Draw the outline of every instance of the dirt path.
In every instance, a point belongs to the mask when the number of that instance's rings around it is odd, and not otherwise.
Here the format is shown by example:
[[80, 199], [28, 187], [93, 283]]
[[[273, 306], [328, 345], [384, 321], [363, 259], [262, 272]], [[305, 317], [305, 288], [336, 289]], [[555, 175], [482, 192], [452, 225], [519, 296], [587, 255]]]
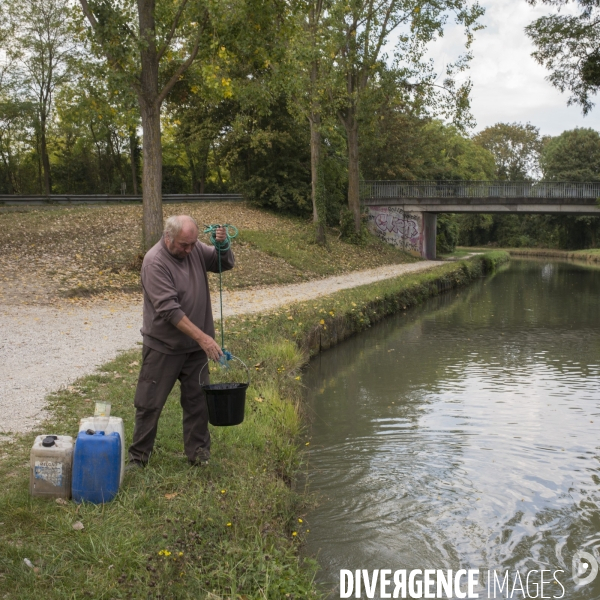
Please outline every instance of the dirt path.
[[[44, 419], [44, 399], [47, 394], [70, 384], [79, 377], [90, 373], [122, 351], [131, 348], [141, 341], [141, 297], [132, 299], [131, 303], [109, 304], [99, 302], [80, 307], [70, 304], [21, 306], [0, 301], [0, 433], [20, 432], [29, 430]], [[433, 260], [414, 263], [386, 266], [371, 270], [293, 285], [229, 292], [224, 294], [224, 316], [272, 310], [277, 307], [408, 273], [430, 269], [441, 264]]]

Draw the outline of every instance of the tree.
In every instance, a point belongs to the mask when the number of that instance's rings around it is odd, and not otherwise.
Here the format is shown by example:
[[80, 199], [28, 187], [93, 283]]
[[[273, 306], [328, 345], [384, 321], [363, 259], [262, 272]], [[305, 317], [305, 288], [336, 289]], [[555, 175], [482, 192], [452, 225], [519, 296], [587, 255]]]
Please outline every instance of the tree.
[[40, 190], [36, 186], [36, 171], [33, 159], [35, 150], [31, 145], [31, 124], [35, 119], [35, 107], [27, 101], [19, 101], [10, 97], [0, 101], [0, 193], [14, 194], [35, 193]]
[[240, 114], [232, 124], [232, 130], [222, 142], [224, 158], [235, 184], [235, 188], [256, 203], [289, 213], [306, 214], [309, 209], [310, 187], [310, 141], [308, 129], [288, 112], [286, 98], [282, 93], [278, 102], [271, 107], [268, 114]]
[[301, 121], [309, 124], [310, 132], [311, 178], [311, 193], [312, 215], [316, 242], [322, 245], [326, 244], [326, 205], [325, 198], [326, 194], [322, 156], [323, 103], [325, 98], [325, 77], [323, 71], [327, 69], [331, 62], [327, 57], [327, 50], [326, 46], [329, 30], [325, 17], [331, 3], [327, 0], [300, 0], [297, 4], [297, 26], [288, 47], [288, 54], [286, 58], [288, 91], [291, 111]]
[[[465, 27], [467, 49], [471, 43], [473, 30], [478, 28], [477, 20], [484, 12], [477, 2], [470, 5], [465, 0], [447, 0], [422, 2], [422, 0], [384, 0], [380, 2], [373, 0], [336, 0], [331, 8], [332, 52], [337, 80], [331, 94], [336, 98], [338, 117], [346, 132], [348, 155], [348, 205], [353, 215], [356, 234], [361, 230], [359, 191], [359, 112], [362, 99], [371, 81], [379, 77], [384, 82], [383, 72], [387, 70], [387, 57], [382, 53], [392, 33], [402, 27], [406, 29], [399, 36], [396, 46], [394, 71], [398, 76], [399, 83], [407, 88], [414, 88], [408, 81], [412, 76], [419, 83], [433, 84], [432, 73], [422, 62], [428, 43], [442, 34], [449, 14], [454, 13], [456, 21]], [[447, 68], [447, 75], [465, 68], [470, 55], [466, 54]], [[460, 89], [456, 98], [465, 99]], [[462, 87], [462, 92], [469, 89], [469, 84]]]
[[500, 180], [519, 181], [532, 180], [539, 172], [539, 158], [543, 143], [538, 128], [528, 123], [524, 125], [517, 123], [510, 124], [504, 123], [498, 123], [493, 126], [487, 127], [473, 137], [475, 143], [491, 152], [496, 162], [496, 170], [495, 177]]
[[[562, 92], [569, 91], [571, 95], [568, 100], [568, 105], [580, 104], [585, 115], [594, 107], [591, 97], [595, 96], [600, 86], [600, 27], [599, 29], [600, 9], [597, 0], [540, 0], [545, 4], [561, 7], [573, 3], [579, 8], [579, 15], [555, 14], [539, 18], [525, 28], [526, 33], [532, 40], [537, 49], [532, 55], [538, 62], [549, 70], [548, 80]], [[527, 0], [532, 4], [536, 4], [536, 0]]]
[[60, 179], [55, 185], [61, 194], [76, 191], [80, 193], [119, 193], [123, 182], [127, 182], [130, 177], [126, 162], [127, 150], [130, 144], [130, 130], [137, 116], [132, 117], [129, 111], [125, 110], [125, 101], [110, 86], [110, 77], [103, 77], [87, 64], [79, 63], [82, 68], [77, 77], [77, 85], [64, 85], [56, 98], [57, 118], [57, 127], [54, 171]]
[[163, 226], [162, 192], [161, 107], [167, 96], [198, 55], [209, 19], [208, 9], [198, 0], [180, 0], [174, 3], [163, 0], [138, 0], [135, 8], [129, 4], [110, 4], [102, 0], [80, 0], [83, 12], [91, 28], [91, 38], [95, 49], [106, 58], [107, 63], [114, 72], [122, 77], [123, 83], [131, 87], [136, 95], [140, 110], [143, 134], [143, 246], [147, 250], [161, 238]]
[[446, 180], [484, 180], [493, 178], [495, 169], [494, 159], [491, 153], [477, 144], [452, 125], [444, 125], [441, 121], [417, 117], [399, 106], [396, 110], [383, 109], [374, 113], [382, 118], [375, 120], [375, 127], [373, 131], [367, 131], [361, 144], [361, 152], [364, 157], [361, 170], [365, 179]]
[[48, 144], [48, 129], [53, 109], [54, 92], [70, 78], [69, 64], [75, 54], [76, 46], [70, 29], [71, 23], [71, 14], [68, 4], [63, 0], [16, 0], [11, 6], [11, 17], [14, 24], [16, 47], [14, 51], [20, 65], [20, 80], [18, 84], [22, 89], [26, 98], [36, 107], [36, 132], [39, 142], [39, 151], [43, 173], [43, 191], [48, 196], [52, 190], [52, 184]]
[[552, 181], [600, 181], [600, 134], [595, 130], [588, 128], [576, 128], [576, 129], [564, 132], [560, 135], [552, 138], [545, 144], [541, 154], [540, 162], [544, 179]]

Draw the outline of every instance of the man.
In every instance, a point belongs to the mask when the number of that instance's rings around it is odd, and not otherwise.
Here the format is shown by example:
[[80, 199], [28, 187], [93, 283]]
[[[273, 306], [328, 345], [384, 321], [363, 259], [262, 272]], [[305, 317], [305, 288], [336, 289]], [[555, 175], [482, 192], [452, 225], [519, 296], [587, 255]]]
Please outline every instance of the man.
[[[147, 252], [142, 265], [141, 278], [144, 295], [143, 318], [143, 360], [134, 401], [136, 412], [133, 441], [129, 449], [129, 466], [146, 466], [152, 452], [161, 411], [177, 379], [181, 385], [181, 404], [183, 411], [184, 450], [191, 465], [207, 464], [210, 454], [210, 439], [206, 398], [199, 381], [200, 372], [209, 359], [218, 360], [223, 353], [214, 339], [215, 333], [208, 284], [207, 271], [218, 272], [217, 248], [198, 242], [198, 225], [189, 215], [172, 216], [166, 221], [163, 236], [159, 242]], [[223, 271], [234, 267], [234, 254], [229, 250], [221, 253], [221, 267]], [[225, 228], [218, 228], [215, 235], [217, 241], [224, 241], [226, 236]], [[208, 369], [203, 369], [203, 384], [208, 382]]]

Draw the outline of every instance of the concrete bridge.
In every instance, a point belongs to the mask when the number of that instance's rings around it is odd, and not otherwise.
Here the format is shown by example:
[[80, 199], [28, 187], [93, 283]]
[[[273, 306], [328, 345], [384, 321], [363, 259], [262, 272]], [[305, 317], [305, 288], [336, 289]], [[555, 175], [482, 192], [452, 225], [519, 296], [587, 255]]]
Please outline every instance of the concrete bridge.
[[361, 201], [368, 210], [368, 225], [371, 232], [388, 242], [411, 253], [427, 258], [436, 258], [435, 242], [437, 213], [495, 213], [552, 214], [600, 216], [600, 205], [596, 202], [600, 195], [600, 183], [555, 182], [461, 181], [362, 181], [360, 191]]

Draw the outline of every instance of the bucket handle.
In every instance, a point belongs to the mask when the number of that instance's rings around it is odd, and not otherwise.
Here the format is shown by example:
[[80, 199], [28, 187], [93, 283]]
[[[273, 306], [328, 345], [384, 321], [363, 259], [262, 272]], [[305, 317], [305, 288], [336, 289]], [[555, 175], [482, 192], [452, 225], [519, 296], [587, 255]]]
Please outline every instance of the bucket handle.
[[[234, 359], [238, 361], [246, 369], [247, 373], [248, 380], [246, 385], [249, 386], [250, 384], [250, 372], [248, 366], [239, 358], [233, 355], [231, 355], [231, 359]], [[199, 374], [199, 383], [201, 387], [203, 385], [201, 380], [202, 378], [202, 373], [204, 369], [208, 366], [209, 362], [208, 359], [205, 364], [201, 369], [200, 373]]]

